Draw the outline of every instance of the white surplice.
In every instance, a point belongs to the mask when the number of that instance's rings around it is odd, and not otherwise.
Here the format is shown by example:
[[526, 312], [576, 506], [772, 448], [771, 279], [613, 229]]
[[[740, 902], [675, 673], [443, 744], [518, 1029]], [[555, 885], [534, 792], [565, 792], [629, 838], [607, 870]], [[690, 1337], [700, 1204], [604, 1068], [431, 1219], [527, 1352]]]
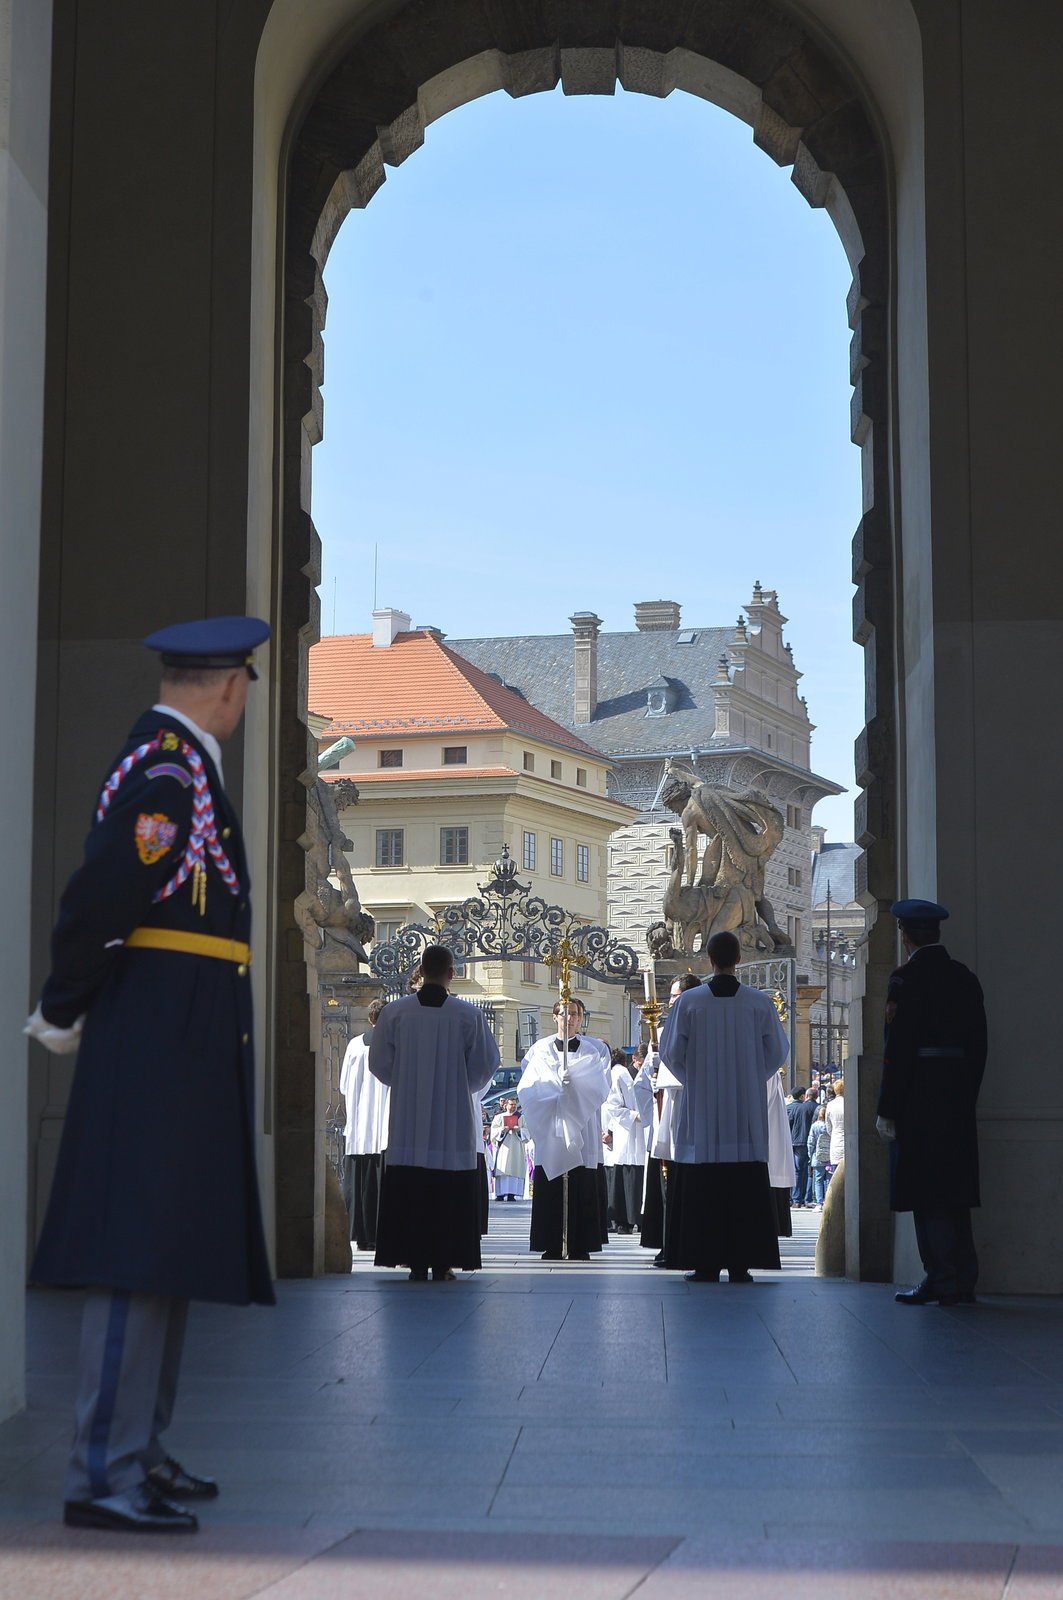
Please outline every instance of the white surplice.
[[684, 1089], [674, 1113], [673, 1158], [682, 1163], [768, 1162], [767, 1082], [787, 1058], [790, 1045], [770, 996], [741, 984], [733, 995], [716, 997], [707, 983], [681, 994], [669, 1013], [661, 1041], [661, 1058]]
[[662, 1060], [659, 1051], [650, 1050], [634, 1081], [635, 1098], [647, 1129], [648, 1154], [658, 1160], [675, 1160], [674, 1137], [676, 1108], [682, 1094], [682, 1086]]
[[419, 993], [389, 1003], [382, 1012], [371, 1039], [369, 1071], [391, 1089], [387, 1160], [389, 1166], [412, 1166], [442, 1170], [474, 1169], [483, 1150], [482, 1119], [473, 1098], [485, 1089], [500, 1061], [499, 1050], [480, 1009], [449, 995], [440, 1006], [423, 1003], [427, 983]]
[[769, 1182], [772, 1187], [792, 1190], [796, 1180], [796, 1168], [794, 1160], [792, 1137], [780, 1075], [776, 1071], [768, 1081], [767, 1092], [768, 1124], [768, 1156]]
[[647, 1146], [646, 1137], [646, 1125], [642, 1120], [632, 1078], [626, 1066], [618, 1065], [611, 1068], [611, 1088], [603, 1107], [602, 1118], [604, 1131], [612, 1135], [612, 1144], [605, 1147], [605, 1164], [611, 1166], [628, 1165], [641, 1167], [645, 1160]]
[[554, 1038], [542, 1039], [532, 1045], [522, 1061], [523, 1073], [517, 1088], [522, 1114], [535, 1146], [535, 1160], [550, 1180], [581, 1166], [595, 1169], [602, 1160], [601, 1109], [610, 1091], [608, 1052], [600, 1041], [580, 1037], [578, 1045], [567, 1055], [568, 1083], [561, 1084], [562, 1056]]
[[389, 1091], [385, 1085], [369, 1072], [369, 1043], [366, 1035], [356, 1035], [348, 1044], [341, 1067], [339, 1087], [344, 1099], [346, 1111], [345, 1150], [346, 1155], [368, 1155], [381, 1153], [387, 1147]]

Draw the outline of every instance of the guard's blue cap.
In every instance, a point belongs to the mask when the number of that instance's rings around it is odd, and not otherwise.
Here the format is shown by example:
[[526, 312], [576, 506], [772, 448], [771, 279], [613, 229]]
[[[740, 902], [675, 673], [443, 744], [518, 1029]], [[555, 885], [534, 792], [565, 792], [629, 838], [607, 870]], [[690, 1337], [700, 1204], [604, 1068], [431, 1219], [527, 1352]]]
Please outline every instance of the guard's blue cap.
[[936, 923], [949, 919], [949, 911], [940, 904], [920, 899], [906, 899], [895, 902], [890, 909], [893, 916], [904, 922], [929, 923]]
[[146, 637], [143, 642], [150, 649], [159, 652], [164, 666], [195, 668], [220, 668], [245, 667], [252, 679], [258, 679], [253, 664], [253, 650], [270, 637], [270, 625], [260, 618], [249, 616], [221, 616], [167, 626]]

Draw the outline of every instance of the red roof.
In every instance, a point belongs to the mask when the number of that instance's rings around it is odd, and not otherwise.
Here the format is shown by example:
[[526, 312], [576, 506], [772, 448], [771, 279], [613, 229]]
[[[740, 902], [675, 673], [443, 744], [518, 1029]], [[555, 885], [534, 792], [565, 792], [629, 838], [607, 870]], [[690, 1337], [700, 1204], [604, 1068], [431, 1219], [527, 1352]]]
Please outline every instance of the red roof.
[[422, 780], [440, 781], [455, 778], [511, 778], [521, 776], [514, 769], [504, 766], [476, 768], [463, 765], [453, 765], [442, 768], [410, 770], [403, 768], [389, 768], [354, 772], [327, 770], [319, 775], [326, 782], [337, 782], [352, 779], [359, 787], [367, 783], [395, 781], [406, 782]]
[[332, 718], [324, 736], [333, 739], [345, 734], [363, 738], [512, 730], [600, 761], [603, 755], [476, 666], [457, 655], [430, 632], [400, 632], [389, 647], [374, 647], [371, 635], [329, 636], [309, 651], [308, 703], [310, 711]]

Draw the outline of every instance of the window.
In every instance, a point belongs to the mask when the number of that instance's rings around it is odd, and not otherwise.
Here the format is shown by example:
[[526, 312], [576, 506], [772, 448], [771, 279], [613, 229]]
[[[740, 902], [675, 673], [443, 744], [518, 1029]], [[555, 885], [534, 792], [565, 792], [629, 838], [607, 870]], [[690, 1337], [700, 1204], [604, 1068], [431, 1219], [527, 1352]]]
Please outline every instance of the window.
[[562, 779], [562, 762], [555, 760], [551, 760], [551, 778], [557, 780]]
[[523, 831], [523, 847], [522, 858], [524, 871], [534, 871], [536, 867], [536, 833], [529, 831]]
[[798, 830], [802, 825], [802, 816], [800, 806], [793, 804], [788, 804], [786, 809], [787, 817], [787, 826]]
[[373, 940], [376, 944], [389, 943], [393, 940], [404, 925], [400, 920], [375, 920]]
[[527, 772], [533, 772], [535, 768], [535, 761], [534, 754], [525, 750], [523, 753], [523, 770]]
[[576, 875], [577, 881], [585, 883], [589, 882], [589, 847], [579, 843], [576, 848]]
[[591, 988], [589, 975], [582, 969], [577, 969], [576, 984], [577, 990], [588, 990]]
[[766, 738], [766, 748], [770, 750], [773, 746], [772, 731], [767, 731], [765, 736]]
[[468, 844], [468, 826], [446, 827], [440, 829], [440, 863], [445, 865], [468, 864], [469, 859]]
[[380, 749], [379, 754], [379, 768], [401, 768], [403, 764], [403, 749]]
[[576, 786], [587, 788], [587, 770], [578, 766], [576, 769]]
[[534, 983], [537, 981], [536, 976], [536, 963], [533, 961], [526, 960], [522, 962], [522, 981], [526, 983]]
[[787, 930], [790, 943], [796, 948], [800, 948], [802, 933], [802, 919], [798, 916], [792, 915], [788, 915], [787, 920]]
[[443, 747], [442, 755], [443, 765], [460, 765], [467, 764], [467, 746], [459, 747]]
[[399, 867], [404, 865], [404, 829], [377, 829], [376, 837], [375, 866], [380, 867]]
[[562, 840], [558, 838], [551, 838], [550, 853], [550, 869], [551, 875], [561, 877], [564, 871], [564, 845]]
[[788, 870], [788, 884], [792, 887], [801, 887], [803, 882], [803, 870], [798, 867], [790, 867]]

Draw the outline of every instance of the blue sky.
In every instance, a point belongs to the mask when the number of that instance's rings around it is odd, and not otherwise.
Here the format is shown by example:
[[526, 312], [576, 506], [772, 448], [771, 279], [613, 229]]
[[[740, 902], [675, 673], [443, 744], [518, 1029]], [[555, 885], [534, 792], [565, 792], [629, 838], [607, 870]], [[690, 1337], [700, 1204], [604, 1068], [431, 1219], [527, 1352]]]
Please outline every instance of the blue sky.
[[325, 437], [313, 454], [313, 515], [323, 543], [322, 633], [369, 631], [375, 545], [379, 552], [378, 604], [397, 606], [453, 637], [566, 631], [573, 610], [595, 609], [609, 629], [631, 629], [636, 600], [675, 598], [689, 626], [732, 623], [757, 580], [777, 590], [814, 724], [813, 767], [851, 791], [816, 808], [832, 839], [852, 838], [852, 744], [863, 722], [862, 652], [851, 642], [851, 540], [860, 515], [860, 455], [849, 439], [847, 260], [828, 216], [812, 210], [735, 117], [678, 91], [664, 101], [618, 92], [615, 97], [487, 96], [432, 124], [420, 149], [343, 226], [326, 267]]

